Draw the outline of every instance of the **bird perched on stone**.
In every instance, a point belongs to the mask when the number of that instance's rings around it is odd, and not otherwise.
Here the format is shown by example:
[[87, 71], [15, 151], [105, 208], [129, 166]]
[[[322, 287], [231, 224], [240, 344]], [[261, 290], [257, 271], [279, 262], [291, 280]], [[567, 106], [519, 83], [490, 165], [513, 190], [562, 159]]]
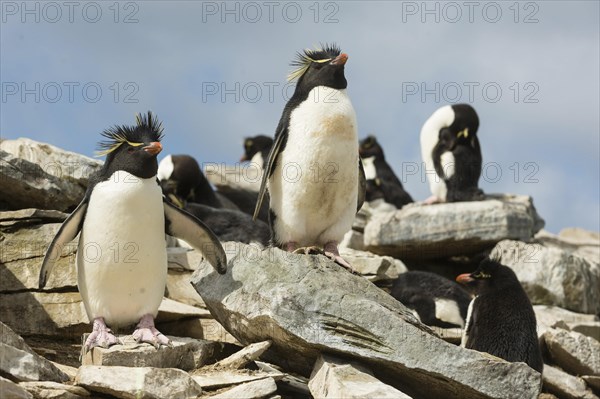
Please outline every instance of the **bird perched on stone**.
[[471, 295], [455, 282], [434, 273], [419, 271], [411, 271], [400, 274], [394, 283], [390, 293], [395, 298], [409, 308], [414, 310], [424, 324], [445, 328], [464, 327]]
[[364, 167], [367, 183], [366, 200], [371, 201], [378, 198], [383, 197], [384, 201], [395, 206], [399, 209], [405, 205], [414, 202], [412, 198], [404, 189], [401, 183], [388, 163], [386, 162], [383, 150], [375, 137], [371, 135], [360, 142], [359, 151]]
[[302, 51], [292, 65], [297, 68], [288, 76], [290, 80], [298, 79], [293, 95], [286, 105], [277, 127], [273, 146], [269, 154], [255, 211], [255, 218], [267, 189], [270, 195], [270, 223], [272, 234], [272, 243], [289, 251], [320, 252], [323, 247], [324, 254], [344, 267], [352, 268], [338, 253], [338, 243], [350, 229], [356, 213], [364, 201], [364, 172], [359, 157], [356, 115], [347, 92], [347, 82], [344, 71], [348, 56], [335, 45], [325, 45], [320, 49]]
[[482, 156], [477, 133], [479, 125], [479, 119], [473, 107], [467, 104], [455, 104], [442, 107], [435, 111], [422, 127], [420, 136], [422, 156], [432, 195], [424, 202], [429, 203], [483, 200], [483, 192], [477, 187], [482, 168]]
[[475, 291], [476, 295], [469, 305], [466, 324], [463, 335], [461, 346], [490, 354], [504, 359], [510, 362], [524, 362], [537, 371], [542, 372], [543, 362], [537, 338], [535, 314], [528, 297], [511, 268], [489, 258], [485, 258], [473, 273], [459, 275], [456, 280], [461, 283], [469, 286]]
[[156, 346], [169, 345], [170, 341], [155, 328], [154, 321], [165, 290], [167, 271], [166, 233], [184, 239], [194, 248], [202, 252], [211, 265], [221, 274], [226, 273], [226, 255], [216, 236], [199, 220], [165, 201], [156, 176], [158, 167], [157, 156], [162, 149], [163, 124], [149, 111], [146, 115], [138, 115], [135, 126], [118, 126], [105, 130], [102, 134], [107, 140], [100, 143], [101, 155], [106, 155], [106, 160], [101, 170], [92, 177], [84, 199], [62, 225], [47, 250], [40, 272], [39, 287], [44, 287], [62, 247], [80, 233], [77, 258], [78, 285], [88, 317], [93, 321], [93, 331], [84, 343], [84, 352], [95, 346], [107, 347], [118, 342], [110, 327], [124, 327], [137, 323], [133, 336], [139, 342], [148, 342]]

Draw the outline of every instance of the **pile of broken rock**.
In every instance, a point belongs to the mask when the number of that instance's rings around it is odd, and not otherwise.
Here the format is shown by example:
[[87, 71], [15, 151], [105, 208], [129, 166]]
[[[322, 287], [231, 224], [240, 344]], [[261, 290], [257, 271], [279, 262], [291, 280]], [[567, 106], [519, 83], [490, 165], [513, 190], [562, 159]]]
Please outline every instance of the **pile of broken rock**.
[[[0, 221], [0, 393], [2, 398], [77, 398], [81, 397], [154, 398], [345, 398], [597, 398], [600, 391], [600, 243], [599, 234], [570, 228], [555, 236], [542, 230], [543, 224], [529, 197], [504, 195], [490, 196], [485, 201], [427, 206], [413, 204], [398, 210], [377, 202], [365, 205], [344, 241], [343, 255], [361, 274], [354, 276], [322, 256], [289, 254], [279, 250], [235, 242], [223, 242], [229, 261], [227, 274], [218, 276], [197, 252], [179, 247], [168, 248], [168, 283], [156, 326], [171, 337], [174, 346], [157, 349], [120, 335], [124, 345], [94, 349], [80, 358], [81, 335], [91, 330], [77, 287], [74, 260], [76, 242], [65, 248], [45, 289], [38, 290], [37, 281], [44, 252], [63, 220], [83, 196], [89, 175], [101, 165], [95, 160], [45, 144], [21, 139], [0, 141]], [[543, 377], [523, 363], [513, 363], [455, 345], [461, 331], [432, 329], [420, 323], [409, 310], [385, 292], [393, 280], [408, 270], [429, 270], [451, 277], [474, 270], [474, 259], [493, 250], [499, 252], [504, 263], [515, 271], [535, 307], [545, 364]]]

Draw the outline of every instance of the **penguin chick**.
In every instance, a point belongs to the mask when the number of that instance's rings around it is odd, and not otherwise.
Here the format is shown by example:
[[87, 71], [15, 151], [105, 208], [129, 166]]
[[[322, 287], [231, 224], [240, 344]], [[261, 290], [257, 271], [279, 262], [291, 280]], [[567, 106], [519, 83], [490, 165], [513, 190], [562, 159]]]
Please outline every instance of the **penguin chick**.
[[477, 270], [472, 273], [459, 275], [456, 280], [460, 283], [470, 286], [477, 296], [470, 302], [466, 325], [463, 335], [461, 346], [490, 354], [504, 359], [510, 362], [524, 362], [537, 371], [541, 373], [543, 368], [543, 362], [536, 332], [536, 319], [534, 311], [527, 295], [518, 280], [515, 274], [510, 268], [486, 257], [480, 264]]
[[483, 193], [478, 187], [478, 181], [481, 174], [482, 164], [482, 157], [477, 133], [479, 125], [479, 119], [473, 107], [467, 104], [455, 104], [442, 107], [435, 111], [422, 127], [420, 138], [422, 156], [432, 194], [424, 203], [468, 201], [484, 199]]
[[[386, 161], [383, 150], [374, 136], [369, 136], [361, 141], [359, 147], [359, 153], [362, 159], [365, 175], [367, 182], [367, 189], [366, 200], [371, 201], [375, 199], [371, 194], [376, 194], [374, 193], [380, 190], [385, 202], [392, 204], [399, 209], [405, 205], [414, 202], [412, 198], [404, 189], [400, 181], [395, 174], [393, 170]], [[369, 190], [369, 181], [373, 181], [379, 190]]]
[[336, 45], [325, 45], [321, 50], [304, 50], [292, 64], [296, 69], [290, 74], [289, 80], [298, 79], [294, 94], [286, 105], [278, 125], [273, 146], [269, 154], [255, 210], [255, 218], [260, 208], [267, 186], [270, 196], [269, 209], [272, 243], [289, 251], [301, 251], [308, 253], [324, 248], [324, 254], [346, 268], [352, 268], [339, 254], [337, 245], [351, 227], [356, 213], [364, 201], [364, 172], [359, 158], [356, 115], [347, 92], [347, 81], [343, 71], [348, 58]]
[[244, 143], [244, 153], [239, 162], [251, 161], [250, 162], [257, 164], [260, 168], [264, 169], [266, 162], [268, 158], [268, 154], [273, 144], [273, 138], [263, 135], [257, 135], [257, 136], [245, 138]]
[[399, 275], [391, 290], [391, 295], [410, 309], [414, 309], [422, 322], [427, 325], [445, 328], [464, 327], [471, 295], [458, 284], [439, 275], [430, 272], [410, 271]]
[[202, 252], [212, 266], [222, 275], [226, 270], [226, 255], [216, 236], [201, 222], [191, 215], [165, 202], [156, 176], [158, 168], [157, 155], [162, 149], [162, 125], [151, 112], [142, 116], [138, 115], [136, 126], [116, 126], [101, 133], [108, 140], [100, 143], [101, 155], [106, 155], [106, 161], [100, 171], [92, 177], [84, 199], [62, 225], [48, 248], [41, 267], [39, 282], [40, 289], [44, 287], [63, 246], [80, 234], [76, 259], [79, 290], [89, 319], [93, 321], [93, 331], [85, 341], [84, 352], [95, 346], [107, 347], [118, 342], [109, 326], [120, 327], [138, 323], [132, 336], [139, 342], [147, 342], [156, 346], [169, 345], [170, 341], [155, 328], [154, 321], [165, 290], [167, 274], [166, 233], [184, 239], [194, 248]]

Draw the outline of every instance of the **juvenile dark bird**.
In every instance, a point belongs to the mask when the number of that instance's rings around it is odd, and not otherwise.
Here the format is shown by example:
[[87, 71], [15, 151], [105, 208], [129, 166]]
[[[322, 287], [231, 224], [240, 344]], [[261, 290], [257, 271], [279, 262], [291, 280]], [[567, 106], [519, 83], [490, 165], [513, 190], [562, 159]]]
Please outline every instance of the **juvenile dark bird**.
[[391, 295], [407, 307], [414, 310], [424, 324], [446, 328], [464, 327], [471, 295], [455, 282], [434, 273], [418, 271], [410, 271], [399, 275], [392, 288]]
[[255, 214], [259, 211], [267, 186], [270, 196], [270, 222], [273, 244], [282, 247], [287, 251], [320, 252], [324, 248], [324, 254], [346, 268], [352, 268], [338, 253], [338, 243], [351, 227], [356, 213], [364, 201], [364, 172], [359, 158], [356, 115], [347, 92], [347, 82], [344, 71], [348, 56], [335, 45], [326, 45], [321, 49], [303, 51], [292, 64], [296, 69], [289, 76], [289, 80], [298, 79], [294, 94], [286, 105], [278, 125], [261, 184]]
[[510, 362], [524, 362], [537, 371], [542, 373], [543, 363], [536, 331], [536, 319], [534, 311], [526, 293], [512, 270], [496, 261], [486, 258], [480, 264], [477, 270], [472, 273], [459, 275], [456, 280], [460, 283], [470, 285], [477, 295], [470, 304], [461, 346], [490, 354], [504, 359]]
[[435, 111], [422, 127], [420, 138], [423, 162], [424, 162], [432, 196], [425, 201], [426, 203], [483, 200], [483, 193], [478, 187], [478, 181], [481, 174], [482, 164], [482, 156], [477, 133], [479, 125], [479, 119], [473, 107], [467, 104], [455, 104], [442, 107]]
[[106, 160], [101, 170], [92, 178], [84, 199], [62, 225], [47, 251], [40, 270], [39, 287], [44, 287], [62, 247], [80, 233], [77, 260], [78, 285], [88, 317], [93, 321], [93, 331], [84, 343], [84, 351], [96, 346], [107, 347], [118, 342], [109, 326], [124, 327], [138, 323], [132, 336], [139, 342], [148, 342], [157, 346], [170, 344], [169, 340], [155, 328], [154, 321], [165, 290], [167, 274], [167, 257], [165, 233], [181, 238], [200, 251], [220, 274], [226, 273], [226, 255], [216, 236], [199, 220], [165, 201], [156, 176], [158, 167], [157, 156], [162, 149], [162, 125], [151, 112], [146, 115], [138, 115], [136, 126], [116, 126], [101, 133], [108, 140], [100, 143], [101, 155], [106, 155]]
[[[386, 161], [383, 150], [377, 140], [374, 136], [369, 136], [360, 142], [359, 151], [363, 163], [367, 185], [366, 200], [371, 201], [378, 198], [380, 192], [383, 196], [384, 201], [393, 205], [400, 210], [404, 205], [414, 202], [412, 198], [404, 189], [400, 181], [395, 174], [393, 170]], [[376, 190], [369, 190], [369, 184], [370, 180], [377, 188]]]
[[264, 169], [268, 156], [270, 150], [273, 144], [273, 138], [263, 135], [258, 135], [253, 137], [249, 137], [244, 140], [244, 153], [240, 160], [240, 162], [250, 161], [256, 164], [260, 167]]

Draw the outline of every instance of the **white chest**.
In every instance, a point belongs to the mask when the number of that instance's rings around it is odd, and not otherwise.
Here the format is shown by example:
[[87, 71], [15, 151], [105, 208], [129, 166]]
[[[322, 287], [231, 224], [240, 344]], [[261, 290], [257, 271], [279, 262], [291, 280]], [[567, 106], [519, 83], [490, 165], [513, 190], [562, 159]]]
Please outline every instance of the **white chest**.
[[108, 180], [96, 185], [91, 195], [81, 234], [77, 256], [78, 270], [78, 284], [89, 318], [105, 317], [106, 321], [118, 325], [134, 322], [146, 313], [155, 314], [163, 295], [167, 271], [164, 210], [161, 191], [155, 179], [140, 179], [126, 172], [118, 171]]

